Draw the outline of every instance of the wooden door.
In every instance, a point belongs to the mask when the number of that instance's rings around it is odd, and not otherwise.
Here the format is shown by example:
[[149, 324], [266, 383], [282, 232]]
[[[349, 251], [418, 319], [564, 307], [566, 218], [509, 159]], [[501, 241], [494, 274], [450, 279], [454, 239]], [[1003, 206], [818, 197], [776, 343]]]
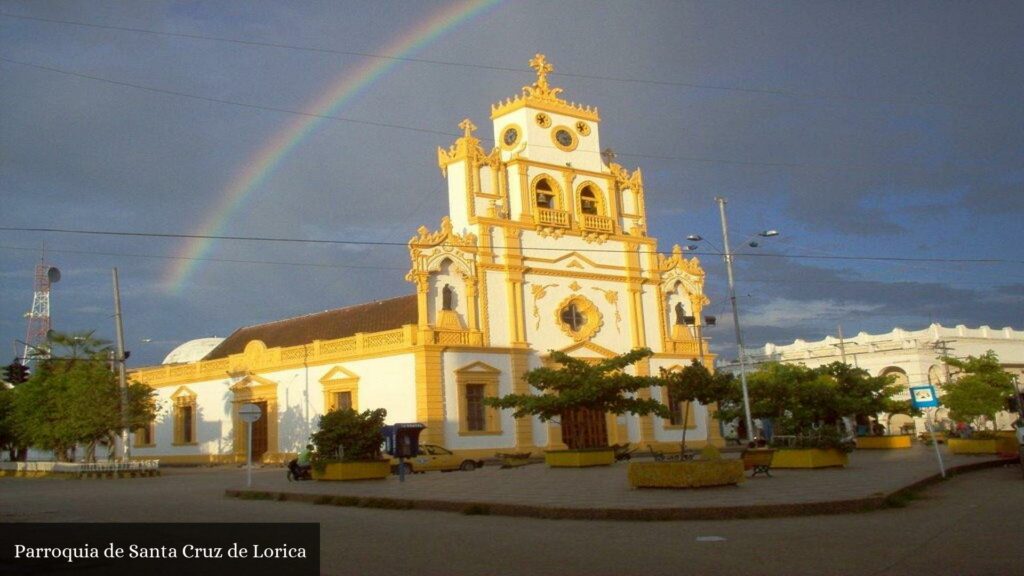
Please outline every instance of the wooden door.
[[269, 415], [267, 409], [267, 401], [252, 403], [260, 408], [262, 414], [259, 420], [252, 423], [252, 462], [255, 463], [261, 462], [262, 456], [268, 451], [268, 423]]

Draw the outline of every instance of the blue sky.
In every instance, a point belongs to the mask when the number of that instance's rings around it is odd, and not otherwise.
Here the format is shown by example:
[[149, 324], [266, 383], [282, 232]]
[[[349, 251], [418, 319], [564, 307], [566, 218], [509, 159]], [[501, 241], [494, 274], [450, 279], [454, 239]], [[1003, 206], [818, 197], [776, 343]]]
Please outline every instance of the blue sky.
[[[715, 196], [726, 196], [733, 242], [766, 227], [782, 231], [756, 251], [784, 257], [738, 257], [737, 290], [747, 344], [821, 338], [842, 326], [845, 334], [919, 328], [931, 323], [1024, 327], [1024, 253], [1019, 243], [1024, 198], [1024, 6], [1020, 2], [502, 2], [415, 53], [426, 62], [402, 62], [340, 111], [346, 117], [424, 131], [325, 121], [289, 155], [226, 226], [225, 234], [405, 243], [420, 224], [435, 229], [447, 208], [435, 152], [467, 116], [489, 136], [489, 104], [517, 93], [534, 78], [526, 63], [537, 51], [547, 54], [566, 99], [600, 107], [602, 144], [617, 150], [619, 163], [644, 169], [651, 232], [666, 250], [693, 232], [722, 243]], [[242, 165], [295, 116], [265, 109], [303, 110], [334, 81], [367, 61], [341, 52], [380, 54], [395, 38], [450, 4], [442, 2], [0, 2], [0, 130], [0, 226], [192, 233]], [[32, 304], [32, 273], [42, 248], [65, 275], [52, 294], [53, 327], [113, 337], [110, 268], [119, 267], [126, 332], [133, 365], [158, 363], [176, 344], [202, 336], [226, 336], [237, 327], [411, 292], [405, 248], [217, 242], [180, 294], [161, 284], [162, 272], [180, 248], [179, 240], [0, 231], [0, 341], [14, 356], [13, 340], [25, 338], [25, 313]], [[722, 326], [709, 332], [714, 349], [729, 357], [732, 343], [722, 258], [706, 253], [707, 290]], [[68, 73], [262, 107], [258, 109], [157, 93]], [[919, 261], [805, 258], [898, 256]], [[923, 261], [919, 259], [1000, 259], [998, 263]], [[265, 44], [242, 45], [197, 37], [224, 38]], [[225, 261], [287, 262], [293, 265]]]

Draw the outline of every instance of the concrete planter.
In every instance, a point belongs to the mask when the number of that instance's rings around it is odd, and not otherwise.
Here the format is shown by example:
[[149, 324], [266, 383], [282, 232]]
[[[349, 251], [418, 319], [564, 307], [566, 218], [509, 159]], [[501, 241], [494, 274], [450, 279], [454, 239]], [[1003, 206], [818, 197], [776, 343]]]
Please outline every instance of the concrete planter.
[[808, 468], [843, 467], [848, 464], [848, 454], [837, 449], [777, 449], [772, 461], [772, 468]]
[[911, 447], [911, 436], [907, 435], [898, 435], [894, 436], [868, 436], [856, 438], [857, 449], [899, 449]]
[[703, 460], [678, 462], [629, 462], [628, 475], [630, 485], [634, 488], [695, 488], [738, 484], [744, 480], [744, 466], [742, 460]]
[[950, 451], [955, 454], [997, 454], [999, 451], [999, 439], [973, 439], [951, 438], [947, 440], [947, 445]]
[[318, 471], [314, 466], [312, 473], [315, 480], [338, 480], [345, 481], [349, 480], [386, 479], [390, 473], [390, 461], [386, 460], [378, 461], [344, 462], [328, 462], [322, 472]]
[[571, 467], [576, 468], [585, 467], [610, 465], [614, 463], [614, 451], [611, 447], [599, 449], [546, 451], [545, 456], [545, 462], [550, 467]]

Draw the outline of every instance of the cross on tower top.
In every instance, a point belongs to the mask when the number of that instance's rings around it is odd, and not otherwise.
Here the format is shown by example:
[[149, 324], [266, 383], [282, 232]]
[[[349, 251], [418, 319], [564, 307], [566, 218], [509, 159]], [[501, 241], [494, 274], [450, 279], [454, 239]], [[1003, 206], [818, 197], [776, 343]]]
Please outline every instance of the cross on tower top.
[[477, 128], [470, 120], [471, 119], [465, 118], [458, 126], [463, 129], [465, 138], [470, 138], [472, 134]]
[[544, 54], [537, 53], [534, 58], [529, 61], [529, 65], [536, 70], [537, 76], [538, 76], [536, 84], [539, 89], [545, 91], [549, 89], [546, 76], [554, 70], [553, 65], [547, 61]]

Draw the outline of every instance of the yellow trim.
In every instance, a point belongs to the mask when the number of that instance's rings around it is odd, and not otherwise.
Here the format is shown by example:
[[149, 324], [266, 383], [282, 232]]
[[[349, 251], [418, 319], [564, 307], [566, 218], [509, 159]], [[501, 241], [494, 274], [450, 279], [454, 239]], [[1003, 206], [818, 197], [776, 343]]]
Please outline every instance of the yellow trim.
[[576, 131], [582, 136], [588, 136], [591, 134], [591, 130], [590, 125], [583, 121], [577, 121], [575, 124]]
[[584, 214], [582, 207], [582, 193], [585, 188], [589, 187], [594, 193], [594, 199], [597, 210], [594, 215], [599, 216], [608, 216], [604, 199], [604, 191], [594, 182], [590, 180], [585, 180], [576, 186], [575, 190], [576, 206], [577, 213], [581, 218]]
[[538, 193], [537, 186], [541, 180], [547, 180], [551, 188], [551, 194], [553, 197], [553, 205], [552, 209], [559, 210], [564, 210], [564, 203], [562, 187], [552, 175], [547, 173], [541, 173], [531, 179], [529, 187], [531, 191], [532, 201], [531, 206], [535, 211], [539, 206], [537, 200]]
[[537, 125], [542, 128], [547, 128], [551, 126], [552, 122], [551, 117], [547, 114], [543, 112], [538, 112], [534, 118]]
[[[186, 386], [181, 386], [171, 396], [172, 406], [173, 429], [172, 446], [185, 446], [197, 444], [197, 425], [198, 417], [197, 394]], [[187, 408], [191, 411], [191, 422], [188, 432], [188, 438], [186, 442], [186, 436], [183, 410]]]
[[335, 363], [340, 361], [372, 358], [410, 352], [417, 342], [416, 335], [417, 325], [407, 325], [397, 329], [371, 333], [359, 333], [349, 337], [331, 340], [316, 340], [309, 344], [287, 347], [264, 348], [247, 346], [245, 352], [224, 358], [187, 364], [162, 366], [131, 371], [131, 378], [153, 388], [157, 388], [223, 379], [230, 373], [243, 372], [247, 370], [267, 372], [306, 366], [316, 366]]
[[[514, 149], [522, 140], [524, 136], [523, 129], [517, 124], [511, 123], [502, 127], [500, 134], [500, 144], [503, 149], [508, 150]], [[516, 138], [511, 144], [505, 143], [505, 135], [509, 129], [514, 129], [516, 132]]]
[[278, 389], [278, 382], [253, 374], [249, 374], [228, 389], [233, 393], [232, 405], [232, 419], [234, 432], [234, 453], [237, 458], [244, 462], [247, 450], [247, 427], [242, 419], [237, 414], [242, 405], [247, 403], [266, 402], [266, 413], [262, 415], [261, 419], [265, 419], [267, 430], [267, 451], [261, 458], [261, 462], [266, 462], [269, 455], [278, 453], [279, 448], [278, 437], [278, 426], [279, 422], [277, 393]]
[[444, 406], [442, 346], [432, 345], [423, 345], [415, 349], [416, 405], [416, 414], [417, 422], [424, 423], [427, 427], [421, 435], [421, 443], [430, 444], [444, 445]]
[[[557, 125], [550, 130], [550, 136], [552, 141], [556, 147], [566, 152], [571, 152], [575, 150], [579, 143], [579, 138], [573, 129], [564, 125]], [[561, 143], [557, 138], [557, 134], [563, 130], [570, 136], [571, 140], [570, 144], [566, 145]]]
[[336, 394], [342, 392], [349, 392], [351, 396], [351, 408], [357, 411], [361, 410], [358, 399], [359, 381], [360, 377], [354, 373], [341, 366], [336, 366], [319, 379], [323, 392], [324, 402], [323, 406], [325, 412], [339, 408], [336, 404]]
[[[554, 310], [555, 321], [558, 327], [567, 335], [575, 341], [579, 342], [593, 338], [603, 325], [603, 318], [597, 306], [589, 299], [582, 295], [577, 294], [568, 297], [561, 302]], [[572, 304], [576, 305], [579, 312], [585, 317], [585, 322], [578, 330], [574, 330], [562, 320], [561, 316], [563, 311]]]

